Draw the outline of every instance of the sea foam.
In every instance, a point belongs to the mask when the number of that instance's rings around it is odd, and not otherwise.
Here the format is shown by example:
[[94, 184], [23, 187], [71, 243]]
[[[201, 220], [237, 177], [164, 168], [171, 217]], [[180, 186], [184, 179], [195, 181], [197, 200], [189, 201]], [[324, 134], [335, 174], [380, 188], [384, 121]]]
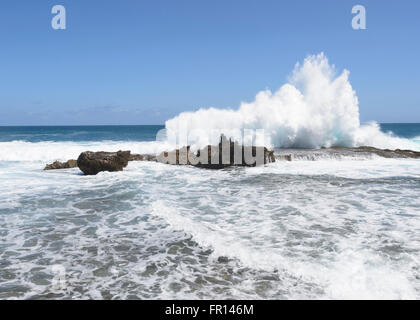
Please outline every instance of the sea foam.
[[0, 161], [52, 161], [56, 160], [65, 161], [69, 159], [77, 159], [80, 153], [86, 151], [106, 151], [129, 150], [133, 153], [148, 154], [154, 154], [173, 148], [165, 142], [157, 141], [95, 141], [83, 142], [55, 141], [30, 142], [21, 140], [16, 141], [0, 142]]
[[172, 137], [185, 135], [184, 132], [209, 132], [213, 134], [197, 134], [188, 136], [187, 144], [200, 146], [210, 143], [214, 143], [219, 133], [223, 133], [236, 139], [240, 140], [239, 132], [243, 129], [263, 129], [265, 136], [265, 144], [276, 147], [297, 148], [315, 148], [335, 146], [344, 146], [351, 147], [364, 145], [385, 148], [397, 148], [419, 150], [419, 145], [410, 140], [396, 137], [389, 133], [381, 132], [378, 123], [361, 124], [359, 118], [359, 105], [357, 96], [349, 81], [349, 71], [345, 70], [338, 75], [334, 66], [329, 63], [324, 53], [306, 57], [302, 65], [297, 63], [287, 83], [274, 92], [267, 90], [257, 93], [254, 102], [243, 102], [237, 110], [209, 108], [199, 110], [195, 112], [184, 112], [166, 122], [167, 136]]

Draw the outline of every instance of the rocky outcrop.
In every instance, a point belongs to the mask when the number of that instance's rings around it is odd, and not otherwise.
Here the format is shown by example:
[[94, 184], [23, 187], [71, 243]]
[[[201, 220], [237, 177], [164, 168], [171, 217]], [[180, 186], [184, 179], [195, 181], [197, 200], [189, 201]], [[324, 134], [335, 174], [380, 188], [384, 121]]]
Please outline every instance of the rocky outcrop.
[[289, 161], [300, 160], [307, 161], [328, 160], [333, 159], [338, 160], [355, 159], [353, 160], [370, 159], [377, 157], [386, 158], [405, 158], [420, 159], [420, 152], [409, 150], [402, 150], [398, 149], [394, 150], [386, 149], [380, 149], [373, 147], [366, 146], [356, 147], [345, 147], [335, 146], [330, 148], [312, 149], [287, 149], [283, 148], [275, 150], [276, 154], [275, 155], [276, 160], [283, 161]]
[[333, 147], [330, 149], [338, 150], [342, 150], [351, 151], [357, 153], [368, 153], [375, 154], [382, 157], [387, 158], [420, 158], [420, 152], [416, 151], [408, 150], [394, 149], [396, 150], [384, 149], [379, 149], [374, 147], [366, 146], [361, 146], [359, 147], [352, 148], [340, 147]]
[[403, 150], [397, 149], [393, 152], [401, 156], [409, 158], [416, 158], [414, 159], [420, 158], [420, 152], [416, 151], [408, 150]]
[[143, 161], [144, 159], [144, 155], [138, 154], [130, 154], [129, 161]]
[[107, 152], [84, 152], [79, 156], [78, 160], [69, 160], [66, 162], [61, 162], [57, 161], [46, 166], [44, 170], [71, 168], [78, 166], [86, 175], [94, 175], [102, 171], [122, 171], [127, 165], [129, 161], [150, 161], [176, 165], [189, 165], [202, 168], [215, 169], [221, 169], [232, 166], [244, 166], [251, 167], [269, 163], [279, 161], [332, 159], [349, 159], [370, 158], [374, 155], [386, 158], [409, 158], [420, 159], [420, 152], [416, 151], [396, 149], [397, 150], [381, 149], [366, 146], [358, 147], [336, 147], [316, 149], [276, 149], [276, 155], [265, 147], [255, 146], [246, 146], [233, 142], [222, 135], [218, 145], [209, 145], [193, 153], [189, 146], [188, 146], [168, 152], [163, 152], [158, 156], [147, 154], [133, 154], [129, 151]]
[[265, 147], [255, 146], [244, 146], [230, 140], [228, 140], [223, 134], [218, 145], [209, 145], [199, 150], [195, 154], [191, 151], [189, 146], [174, 150], [170, 152], [162, 152], [157, 158], [158, 162], [176, 165], [190, 165], [203, 168], [214, 169], [221, 169], [232, 166], [243, 166], [252, 167], [265, 164], [272, 162], [275, 162], [274, 152], [269, 150]]
[[44, 169], [45, 170], [46, 170], [65, 169], [77, 167], [77, 160], [69, 160], [65, 162], [55, 161], [55, 162], [51, 164], [47, 164]]
[[87, 175], [95, 175], [100, 172], [104, 171], [108, 171], [112, 172], [117, 171], [122, 171], [124, 167], [126, 167], [130, 158], [130, 151], [106, 152], [95, 152], [87, 151], [80, 154], [77, 161], [77, 165], [81, 171]]
[[130, 161], [156, 161], [156, 157], [155, 155], [145, 154], [131, 154], [129, 160]]

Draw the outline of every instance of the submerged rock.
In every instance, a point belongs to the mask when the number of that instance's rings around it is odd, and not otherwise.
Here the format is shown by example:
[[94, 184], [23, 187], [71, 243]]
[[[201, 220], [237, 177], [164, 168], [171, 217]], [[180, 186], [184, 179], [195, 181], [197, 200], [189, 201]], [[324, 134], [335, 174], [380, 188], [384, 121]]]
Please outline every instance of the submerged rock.
[[45, 170], [46, 170], [65, 169], [77, 167], [77, 160], [69, 160], [65, 162], [55, 161], [55, 162], [51, 164], [47, 164], [44, 169]]
[[269, 150], [265, 147], [255, 146], [244, 146], [227, 139], [223, 134], [218, 145], [209, 145], [199, 150], [195, 153], [192, 153], [189, 146], [174, 150], [170, 152], [162, 152], [157, 158], [158, 162], [176, 165], [190, 165], [203, 168], [214, 169], [221, 169], [232, 166], [245, 166], [252, 167], [265, 164], [272, 162], [275, 162], [274, 152]]
[[87, 151], [80, 154], [77, 161], [77, 165], [81, 171], [88, 175], [95, 175], [100, 172], [104, 171], [108, 171], [112, 172], [117, 171], [122, 171], [124, 167], [126, 167], [130, 158], [130, 151], [106, 152], [95, 152]]

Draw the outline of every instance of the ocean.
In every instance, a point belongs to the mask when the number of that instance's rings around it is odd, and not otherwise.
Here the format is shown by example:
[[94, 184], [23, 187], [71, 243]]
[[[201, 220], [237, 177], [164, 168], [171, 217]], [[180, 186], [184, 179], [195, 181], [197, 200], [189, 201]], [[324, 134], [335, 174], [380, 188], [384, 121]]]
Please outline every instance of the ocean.
[[[104, 151], [130, 150], [134, 153], [157, 153], [169, 147], [164, 141], [155, 141], [156, 133], [164, 126], [88, 126], [58, 127], [0, 127], [0, 299], [232, 299], [285, 299], [420, 298], [420, 160], [372, 158], [348, 159], [324, 158], [316, 160], [282, 161], [255, 168], [230, 168], [218, 171], [150, 162], [130, 162], [123, 172], [102, 172], [95, 176], [85, 176], [76, 168], [43, 172], [45, 164], [57, 160], [75, 159], [82, 150]], [[382, 124], [381, 130], [420, 145], [420, 124]]]

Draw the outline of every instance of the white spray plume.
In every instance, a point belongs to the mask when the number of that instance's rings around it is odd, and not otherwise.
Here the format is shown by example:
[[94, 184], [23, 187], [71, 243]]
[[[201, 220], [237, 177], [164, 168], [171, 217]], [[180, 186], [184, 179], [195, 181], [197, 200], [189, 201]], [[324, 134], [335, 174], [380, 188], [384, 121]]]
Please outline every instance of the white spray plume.
[[257, 94], [254, 101], [249, 103], [242, 103], [238, 110], [212, 108], [199, 110], [195, 112], [184, 112], [166, 122], [167, 135], [180, 137], [189, 134], [188, 141], [177, 141], [181, 144], [187, 143], [196, 147], [215, 142], [221, 132], [240, 141], [240, 129], [263, 129], [265, 137], [264, 143], [272, 147], [295, 148], [315, 148], [335, 146], [355, 146], [366, 145], [384, 148], [397, 148], [418, 149], [418, 145], [407, 139], [396, 138], [389, 134], [382, 133], [376, 123], [361, 125], [359, 119], [358, 99], [348, 79], [349, 73], [346, 69], [339, 76], [324, 54], [320, 54], [307, 57], [301, 65], [297, 63], [288, 83], [284, 85], [274, 93], [269, 90], [262, 91]]

